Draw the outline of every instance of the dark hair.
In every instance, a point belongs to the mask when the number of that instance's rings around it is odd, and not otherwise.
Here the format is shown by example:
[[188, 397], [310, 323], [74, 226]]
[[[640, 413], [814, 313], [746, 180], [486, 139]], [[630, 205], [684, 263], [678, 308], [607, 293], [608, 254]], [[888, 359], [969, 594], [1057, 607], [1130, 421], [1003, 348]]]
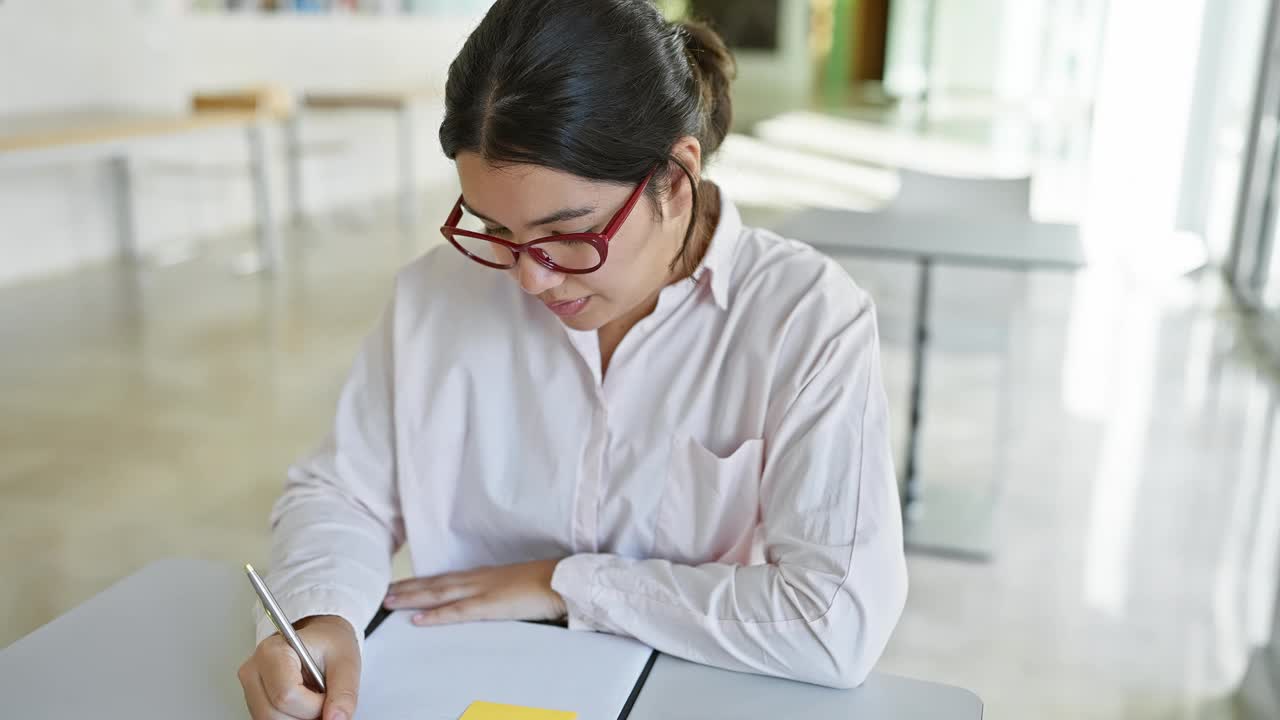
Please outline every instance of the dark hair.
[[693, 219], [673, 265], [685, 257], [691, 237], [715, 209], [699, 200], [698, 179], [669, 152], [679, 138], [692, 135], [700, 141], [705, 165], [727, 136], [733, 115], [729, 89], [736, 68], [731, 54], [715, 30], [698, 22], [670, 23], [649, 0], [498, 0], [467, 40], [449, 69], [440, 139], [445, 155], [454, 160], [460, 152], [477, 152], [491, 163], [536, 164], [592, 180], [635, 185], [657, 166], [648, 194], [656, 212], [659, 194], [669, 191], [672, 172], [684, 171], [693, 189]]

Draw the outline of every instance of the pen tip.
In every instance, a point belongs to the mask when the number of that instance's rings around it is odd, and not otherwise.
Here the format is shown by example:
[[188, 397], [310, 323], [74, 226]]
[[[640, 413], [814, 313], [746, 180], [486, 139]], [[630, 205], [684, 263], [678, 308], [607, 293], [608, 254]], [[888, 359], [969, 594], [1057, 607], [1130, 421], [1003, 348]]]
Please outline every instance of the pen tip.
[[247, 563], [244, 566], [247, 572], [254, 573], [255, 571], [252, 565]]

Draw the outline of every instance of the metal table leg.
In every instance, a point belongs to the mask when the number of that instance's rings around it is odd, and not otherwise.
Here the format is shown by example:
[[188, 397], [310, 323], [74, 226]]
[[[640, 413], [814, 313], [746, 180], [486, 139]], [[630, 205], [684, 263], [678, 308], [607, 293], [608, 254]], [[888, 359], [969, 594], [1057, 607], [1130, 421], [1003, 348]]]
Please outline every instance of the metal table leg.
[[923, 410], [927, 352], [930, 339], [930, 316], [933, 274], [932, 259], [924, 257], [919, 260], [919, 275], [917, 292], [909, 428], [902, 493], [905, 541], [908, 551], [974, 561], [989, 560], [992, 549], [992, 521], [994, 497], [979, 487], [963, 487], [931, 486], [926, 496], [921, 485], [919, 457]]
[[272, 205], [269, 162], [266, 147], [265, 129], [263, 123], [254, 123], [247, 128], [247, 133], [256, 217], [256, 235], [258, 256], [255, 262], [247, 263], [243, 270], [250, 272], [280, 270], [283, 263], [283, 249], [279, 229], [276, 224]]
[[418, 220], [418, 210], [416, 192], [414, 125], [414, 116], [411, 105], [407, 103], [397, 113], [397, 127], [398, 141], [397, 145], [400, 180], [400, 218], [402, 226], [407, 229], [415, 227]]
[[909, 420], [904, 478], [902, 490], [902, 509], [908, 521], [918, 512], [920, 497], [918, 470], [918, 447], [923, 405], [927, 350], [929, 338], [929, 317], [932, 280], [932, 260], [920, 259], [919, 266], [912, 351], [912, 369]]
[[304, 194], [302, 165], [303, 151], [301, 137], [301, 118], [300, 113], [294, 113], [283, 125], [286, 137], [287, 149], [288, 186], [290, 222], [298, 226], [305, 221]]
[[109, 165], [116, 224], [117, 241], [121, 259], [127, 263], [133, 264], [140, 262], [140, 254], [137, 241], [132, 176], [129, 158], [125, 155], [117, 155], [110, 158]]

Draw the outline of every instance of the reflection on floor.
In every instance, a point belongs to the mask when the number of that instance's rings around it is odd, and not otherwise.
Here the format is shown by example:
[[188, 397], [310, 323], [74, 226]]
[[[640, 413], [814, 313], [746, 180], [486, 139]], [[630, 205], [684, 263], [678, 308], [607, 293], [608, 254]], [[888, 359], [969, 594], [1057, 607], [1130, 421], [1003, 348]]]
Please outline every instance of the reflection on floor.
[[[1280, 468], [1270, 449], [1280, 446], [1275, 385], [1263, 376], [1213, 282], [1171, 281], [1135, 287], [1096, 271], [1073, 277], [945, 269], [938, 271], [936, 341], [930, 369], [923, 461], [925, 485], [997, 495], [997, 556], [985, 566], [913, 556], [910, 604], [881, 669], [965, 686], [984, 696], [990, 717], [1083, 718], [1228, 717], [1219, 700], [1238, 679], [1249, 643], [1265, 631], [1280, 539]], [[434, 241], [428, 227], [409, 239], [378, 225], [314, 229], [300, 234], [297, 265], [275, 282], [229, 276], [220, 253], [181, 266], [131, 273], [110, 265], [0, 291], [0, 578], [0, 645], [7, 644], [153, 559], [176, 554], [242, 561], [264, 558], [267, 509], [279, 490], [284, 466], [323, 432], [348, 361], [388, 294], [390, 275], [401, 262]], [[901, 441], [907, 385], [907, 346], [914, 277], [910, 266], [852, 261], [846, 267], [879, 301], [888, 385]], [[777, 209], [746, 207], [747, 218], [769, 219]], [[445, 215], [436, 198], [425, 216]]]

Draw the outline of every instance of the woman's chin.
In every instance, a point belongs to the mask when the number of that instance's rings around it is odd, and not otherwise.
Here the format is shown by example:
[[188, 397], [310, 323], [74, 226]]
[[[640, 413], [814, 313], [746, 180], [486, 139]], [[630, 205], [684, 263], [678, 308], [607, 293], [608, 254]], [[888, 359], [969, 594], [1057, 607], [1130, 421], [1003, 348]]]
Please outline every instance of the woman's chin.
[[580, 315], [569, 317], [560, 317], [561, 322], [568, 328], [578, 331], [586, 332], [599, 330], [605, 323], [597, 320], [597, 313], [587, 312]]

